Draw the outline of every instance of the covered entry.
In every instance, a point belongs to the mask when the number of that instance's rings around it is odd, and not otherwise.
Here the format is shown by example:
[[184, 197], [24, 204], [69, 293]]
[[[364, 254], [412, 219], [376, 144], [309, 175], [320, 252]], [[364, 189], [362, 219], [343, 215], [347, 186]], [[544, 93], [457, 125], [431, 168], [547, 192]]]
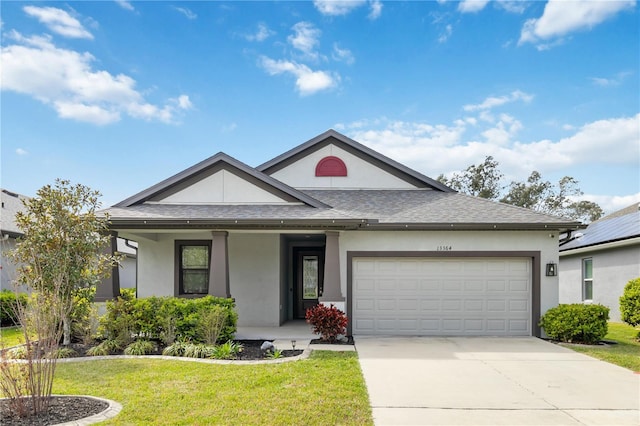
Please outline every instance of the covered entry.
[[529, 257], [452, 257], [383, 256], [370, 257], [351, 256], [351, 304], [352, 334], [357, 335], [422, 335], [445, 336], [527, 336], [533, 334], [532, 322], [538, 311], [533, 309], [534, 289], [533, 259]]

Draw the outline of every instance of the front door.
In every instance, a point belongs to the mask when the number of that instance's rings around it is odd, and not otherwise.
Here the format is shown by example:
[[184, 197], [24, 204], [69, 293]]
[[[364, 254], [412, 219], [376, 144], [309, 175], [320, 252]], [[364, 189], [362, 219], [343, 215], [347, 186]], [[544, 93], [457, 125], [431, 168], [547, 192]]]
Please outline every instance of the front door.
[[324, 250], [304, 248], [296, 248], [294, 252], [294, 314], [295, 318], [305, 318], [306, 310], [315, 306], [318, 304], [318, 298], [322, 295], [322, 291], [324, 264]]

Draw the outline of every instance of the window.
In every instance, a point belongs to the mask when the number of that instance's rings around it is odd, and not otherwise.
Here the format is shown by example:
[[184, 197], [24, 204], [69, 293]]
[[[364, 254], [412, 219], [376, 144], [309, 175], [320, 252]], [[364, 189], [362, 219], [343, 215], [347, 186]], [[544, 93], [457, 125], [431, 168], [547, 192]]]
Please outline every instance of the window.
[[211, 241], [176, 241], [176, 260], [177, 266], [176, 270], [177, 280], [177, 293], [180, 295], [202, 295], [208, 293], [209, 282]]
[[583, 288], [583, 301], [589, 301], [593, 300], [593, 263], [592, 258], [586, 258], [582, 260], [582, 266]]

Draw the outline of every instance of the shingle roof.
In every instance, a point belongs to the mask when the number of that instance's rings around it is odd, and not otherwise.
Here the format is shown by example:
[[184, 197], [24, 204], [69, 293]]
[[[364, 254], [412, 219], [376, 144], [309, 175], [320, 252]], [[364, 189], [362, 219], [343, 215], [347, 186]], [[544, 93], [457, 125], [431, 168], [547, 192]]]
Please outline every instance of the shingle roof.
[[29, 198], [25, 196], [11, 192], [5, 189], [1, 189], [0, 194], [2, 205], [0, 216], [0, 231], [4, 234], [8, 234], [12, 236], [17, 236], [23, 234], [14, 221], [16, 213], [25, 209], [21, 200]]
[[532, 224], [566, 225], [570, 223], [578, 224], [572, 221], [543, 214], [526, 209], [457, 193], [450, 193], [431, 190], [305, 190], [304, 192], [346, 214], [358, 217], [376, 218], [380, 223], [395, 224]]
[[592, 223], [585, 229], [580, 232], [582, 235], [561, 246], [560, 251], [562, 252], [574, 249], [603, 244], [632, 238], [636, 237], [640, 237], [640, 211], [636, 202], [635, 204], [622, 210], [626, 213], [621, 215], [617, 212]]
[[230, 225], [256, 225], [279, 222], [306, 221], [310, 223], [336, 223], [334, 225], [380, 227], [406, 226], [445, 229], [456, 227], [463, 229], [503, 229], [542, 228], [559, 229], [576, 227], [578, 223], [521, 208], [464, 195], [423, 189], [419, 190], [304, 190], [305, 194], [330, 206], [326, 208], [316, 208], [306, 205], [176, 205], [148, 203], [126, 207], [113, 207], [107, 210], [114, 228], [139, 223], [189, 226], [223, 223]]

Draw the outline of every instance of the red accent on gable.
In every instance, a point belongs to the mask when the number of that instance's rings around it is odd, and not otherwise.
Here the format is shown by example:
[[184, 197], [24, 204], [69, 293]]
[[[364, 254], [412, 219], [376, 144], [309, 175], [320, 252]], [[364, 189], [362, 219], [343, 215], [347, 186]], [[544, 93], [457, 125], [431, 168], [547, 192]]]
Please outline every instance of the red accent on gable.
[[347, 176], [347, 169], [345, 164], [340, 158], [333, 156], [327, 156], [319, 161], [316, 167], [315, 174], [317, 177], [336, 176]]

